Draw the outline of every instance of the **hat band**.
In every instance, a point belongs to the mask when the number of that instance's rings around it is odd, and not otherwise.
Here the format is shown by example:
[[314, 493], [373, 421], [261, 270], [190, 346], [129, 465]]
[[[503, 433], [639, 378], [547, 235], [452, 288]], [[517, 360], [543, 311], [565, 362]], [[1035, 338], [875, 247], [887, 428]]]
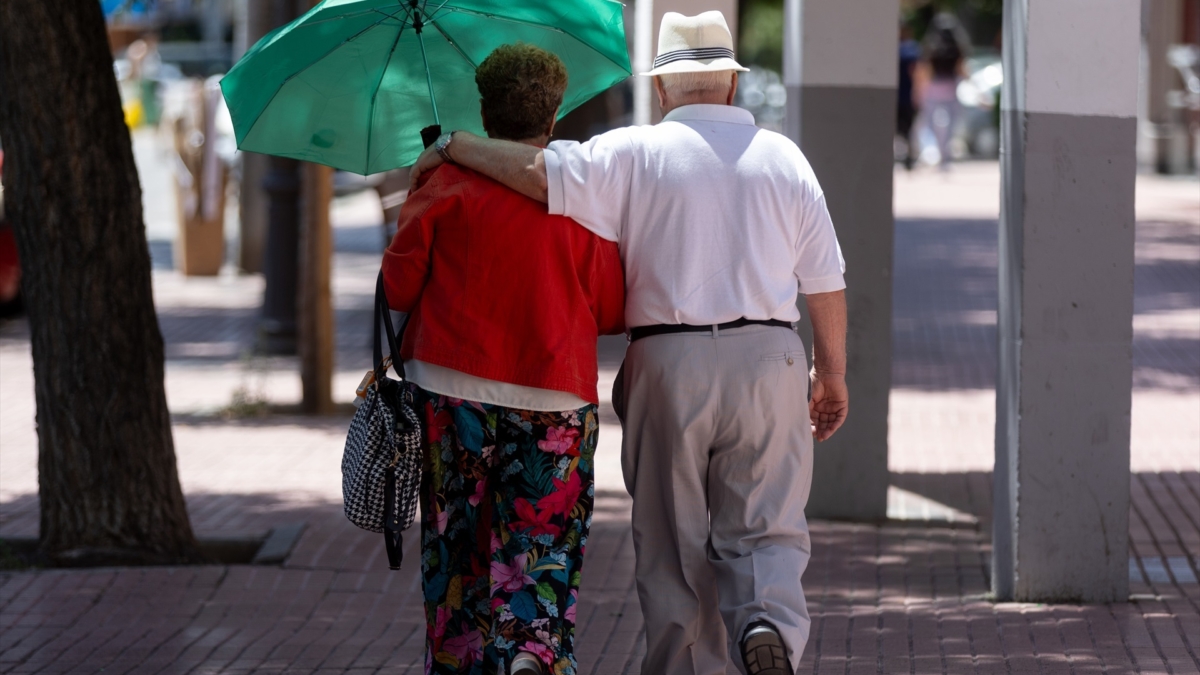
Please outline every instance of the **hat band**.
[[734, 59], [734, 53], [732, 49], [720, 47], [712, 47], [708, 48], [703, 48], [676, 50], [659, 55], [654, 61], [654, 68], [658, 68], [662, 66], [676, 61], [685, 60], [692, 60], [725, 58]]

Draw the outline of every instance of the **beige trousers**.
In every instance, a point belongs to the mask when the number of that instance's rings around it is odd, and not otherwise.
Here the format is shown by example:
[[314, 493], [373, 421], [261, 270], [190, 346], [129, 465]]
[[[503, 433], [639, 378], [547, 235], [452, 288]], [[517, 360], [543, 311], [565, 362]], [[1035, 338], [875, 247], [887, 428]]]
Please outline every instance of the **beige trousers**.
[[647, 649], [641, 675], [724, 675], [731, 660], [743, 669], [737, 644], [748, 623], [766, 619], [780, 631], [796, 669], [808, 637], [810, 622], [800, 580], [812, 549], [804, 511], [812, 479], [812, 440], [807, 411], [809, 384], [803, 344], [794, 332], [780, 327], [750, 326], [718, 332], [672, 334], [643, 338], [630, 345], [614, 397], [624, 428], [622, 463], [626, 487], [634, 499], [632, 516], [638, 592], [646, 627]]

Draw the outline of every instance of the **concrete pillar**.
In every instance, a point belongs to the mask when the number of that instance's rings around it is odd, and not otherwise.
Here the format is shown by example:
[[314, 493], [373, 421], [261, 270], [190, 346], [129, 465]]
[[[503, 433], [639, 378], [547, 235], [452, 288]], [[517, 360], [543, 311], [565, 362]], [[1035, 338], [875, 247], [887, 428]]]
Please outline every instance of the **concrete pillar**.
[[800, 145], [820, 181], [845, 256], [849, 319], [847, 380], [851, 398], [849, 421], [833, 438], [815, 448], [813, 488], [808, 510], [809, 516], [872, 521], [886, 518], [888, 402], [891, 379], [891, 333], [893, 229], [892, 204], [893, 138], [895, 128], [899, 5], [895, 0], [785, 0], [784, 77], [788, 98], [784, 132]]
[[999, 355], [997, 401], [993, 591], [1001, 600], [1112, 602], [1127, 598], [1132, 324], [1134, 252], [1134, 195], [1140, 4], [1127, 0], [1008, 0], [1004, 7], [1004, 89], [1002, 97], [1002, 194], [999, 245]]
[[738, 0], [637, 0], [635, 5], [633, 66], [634, 76], [634, 124], [650, 124], [660, 122], [662, 115], [650, 79], [638, 74], [650, 70], [657, 52], [658, 34], [663, 15], [668, 12], [675, 12], [690, 16], [713, 10], [721, 11], [724, 15], [734, 39], [736, 49], [738, 30]]

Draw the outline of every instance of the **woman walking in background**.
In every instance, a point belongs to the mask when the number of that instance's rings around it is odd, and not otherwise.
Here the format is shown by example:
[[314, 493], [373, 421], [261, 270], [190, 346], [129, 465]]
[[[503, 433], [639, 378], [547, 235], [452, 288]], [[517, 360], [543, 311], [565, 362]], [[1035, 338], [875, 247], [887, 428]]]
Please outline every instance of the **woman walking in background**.
[[[390, 307], [412, 314], [401, 351], [416, 399], [424, 411], [426, 446], [422, 491], [422, 568], [427, 625], [426, 673], [573, 675], [577, 670], [573, 646], [576, 605], [593, 504], [593, 459], [597, 438], [597, 335], [623, 332], [624, 280], [616, 244], [599, 238], [568, 218], [548, 215], [546, 207], [466, 168], [446, 163], [410, 195], [401, 212], [397, 235], [385, 255], [383, 273]], [[556, 55], [520, 44], [499, 47], [476, 69], [484, 125], [490, 136], [543, 147], [549, 139], [567, 81], [566, 69]], [[448, 133], [437, 141], [441, 150], [454, 139]]]
[[906, 169], [911, 171], [915, 163], [917, 152], [912, 132], [914, 122], [920, 110], [915, 101], [914, 82], [914, 74], [921, 55], [921, 48], [913, 38], [911, 29], [907, 24], [901, 23], [899, 35], [899, 66], [897, 96], [897, 134], [902, 140], [904, 147], [904, 155], [903, 162]]
[[960, 107], [957, 96], [957, 90], [960, 79], [965, 75], [965, 60], [970, 48], [969, 40], [957, 19], [951, 14], [943, 12], [935, 17], [926, 34], [924, 42], [924, 57], [925, 83], [920, 102], [925, 121], [935, 137], [939, 154], [939, 169], [948, 170], [952, 159], [951, 142], [959, 116]]

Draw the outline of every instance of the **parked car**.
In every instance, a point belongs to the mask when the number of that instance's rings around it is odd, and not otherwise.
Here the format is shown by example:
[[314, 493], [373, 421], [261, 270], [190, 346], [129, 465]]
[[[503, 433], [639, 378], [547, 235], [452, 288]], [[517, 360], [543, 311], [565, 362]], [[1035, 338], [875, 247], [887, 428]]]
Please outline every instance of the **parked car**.
[[981, 53], [967, 59], [965, 66], [967, 76], [959, 83], [956, 94], [963, 111], [957, 135], [962, 139], [970, 156], [992, 158], [998, 156], [1000, 138], [998, 113], [1000, 101], [1000, 93], [1003, 80], [1003, 69], [999, 55], [994, 53]]

